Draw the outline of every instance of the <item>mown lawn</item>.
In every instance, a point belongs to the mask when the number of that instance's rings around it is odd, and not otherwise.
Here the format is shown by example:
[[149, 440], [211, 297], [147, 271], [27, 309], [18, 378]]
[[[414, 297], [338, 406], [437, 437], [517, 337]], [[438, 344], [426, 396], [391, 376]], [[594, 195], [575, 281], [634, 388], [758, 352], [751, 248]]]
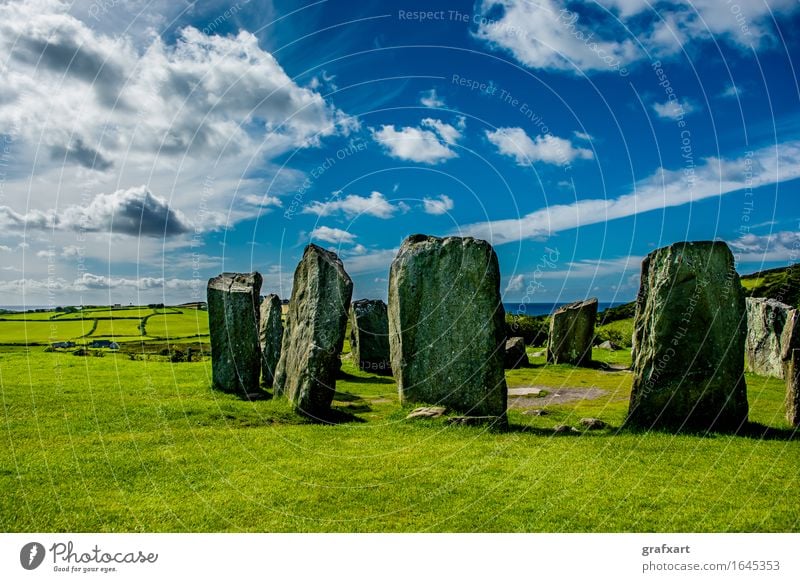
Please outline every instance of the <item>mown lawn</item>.
[[[346, 358], [335, 404], [343, 423], [331, 426], [315, 425], [295, 416], [283, 400], [248, 402], [210, 390], [210, 361], [172, 364], [153, 360], [131, 361], [123, 354], [89, 357], [43, 352], [41, 348], [1, 348], [0, 376], [5, 444], [0, 449], [0, 522], [3, 531], [799, 531], [800, 526], [800, 443], [783, 418], [783, 382], [748, 375], [752, 419], [758, 423], [747, 436], [700, 436], [620, 431], [631, 383], [629, 372], [543, 365], [543, 356], [532, 357], [533, 367], [508, 372], [509, 386], [544, 386], [554, 390], [593, 387], [606, 391], [600, 398], [547, 407], [546, 417], [510, 411], [511, 430], [501, 433], [478, 427], [448, 427], [443, 420], [407, 422], [392, 379], [358, 373]], [[610, 424], [606, 430], [555, 436], [551, 427], [562, 422], [575, 425], [582, 416], [596, 416]], [[611, 363], [625, 363], [630, 353], [595, 350], [595, 358]]]

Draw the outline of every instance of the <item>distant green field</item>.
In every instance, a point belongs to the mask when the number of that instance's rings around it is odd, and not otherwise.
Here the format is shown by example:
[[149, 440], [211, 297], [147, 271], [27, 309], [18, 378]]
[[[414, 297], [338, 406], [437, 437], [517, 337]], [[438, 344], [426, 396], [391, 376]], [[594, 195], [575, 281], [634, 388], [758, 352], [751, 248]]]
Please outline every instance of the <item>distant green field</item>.
[[17, 320], [48, 320], [58, 314], [55, 312], [35, 312], [33, 313], [6, 313], [0, 314], [0, 320], [6, 319]]
[[205, 335], [209, 334], [208, 315], [206, 311], [187, 309], [178, 314], [155, 315], [147, 319], [146, 328], [148, 336], [164, 338], [177, 338], [200, 335]]
[[0, 343], [9, 344], [47, 343], [57, 341], [74, 340], [88, 333], [92, 328], [94, 322], [69, 321], [65, 322], [36, 320], [38, 321], [0, 321]]
[[[206, 311], [171, 307], [160, 308], [136, 307], [111, 308], [107, 307], [97, 307], [71, 313], [56, 312], [0, 314], [0, 344], [48, 343], [57, 341], [82, 339], [78, 343], [87, 343], [94, 339], [113, 339], [119, 341], [149, 341], [153, 339], [174, 339], [179, 342], [197, 340], [197, 336], [208, 339], [208, 317]], [[142, 320], [147, 320], [148, 336], [143, 336], [140, 327]]]
[[127, 338], [132, 338], [141, 339], [141, 332], [138, 326], [141, 320], [137, 319], [102, 319], [97, 321], [97, 327], [90, 337], [94, 338], [115, 339], [123, 341]]

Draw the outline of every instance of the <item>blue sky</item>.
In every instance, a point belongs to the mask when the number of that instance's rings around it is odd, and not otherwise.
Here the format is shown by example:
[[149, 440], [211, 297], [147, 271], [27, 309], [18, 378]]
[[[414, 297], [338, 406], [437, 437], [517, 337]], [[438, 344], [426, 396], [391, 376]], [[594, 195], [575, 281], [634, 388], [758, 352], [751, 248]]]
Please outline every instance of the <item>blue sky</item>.
[[730, 243], [741, 274], [796, 262], [800, 253], [800, 90], [797, 75], [799, 4], [793, 0], [604, 1], [352, 2], [76, 2], [36, 1], [0, 5], [0, 63], [6, 89], [0, 97], [0, 304], [128, 303], [181, 302], [204, 298], [206, 280], [222, 271], [261, 271], [267, 291], [289, 296], [293, 270], [305, 244], [312, 241], [338, 251], [355, 283], [354, 297], [385, 297], [389, 265], [403, 237], [413, 233], [475, 236], [492, 241], [499, 257], [506, 301], [553, 302], [596, 296], [603, 301], [629, 301], [636, 295], [641, 258], [654, 249], [681, 240], [721, 239]]

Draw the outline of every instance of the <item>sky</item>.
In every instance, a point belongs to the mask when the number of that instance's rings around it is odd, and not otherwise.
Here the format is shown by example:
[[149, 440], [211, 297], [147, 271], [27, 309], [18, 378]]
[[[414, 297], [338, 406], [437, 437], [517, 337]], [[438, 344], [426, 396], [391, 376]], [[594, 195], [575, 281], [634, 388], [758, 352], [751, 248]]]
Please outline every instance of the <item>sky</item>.
[[389, 266], [402, 240], [413, 233], [478, 237], [492, 242], [499, 258], [505, 302], [567, 302], [591, 297], [618, 302], [635, 298], [642, 258], [655, 249], [682, 240], [726, 240], [742, 274], [795, 263], [800, 255], [800, 93], [798, 75], [800, 4], [795, 0], [594, 1], [522, 0], [347, 2], [104, 0], [86, 1], [14, 0], [0, 3], [0, 306], [204, 301], [207, 279], [225, 271], [259, 271], [265, 280], [261, 292], [290, 296], [294, 269], [309, 242], [337, 251], [354, 282], [354, 298], [386, 298]]

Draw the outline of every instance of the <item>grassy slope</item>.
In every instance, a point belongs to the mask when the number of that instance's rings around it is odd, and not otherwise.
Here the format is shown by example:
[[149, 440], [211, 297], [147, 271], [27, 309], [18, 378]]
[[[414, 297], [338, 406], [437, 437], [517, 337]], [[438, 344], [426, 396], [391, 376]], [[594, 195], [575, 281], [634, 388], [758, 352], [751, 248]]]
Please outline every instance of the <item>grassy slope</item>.
[[[552, 408], [550, 416], [534, 417], [511, 411], [512, 432], [500, 434], [469, 427], [446, 427], [441, 420], [406, 422], [392, 380], [359, 373], [345, 360], [347, 380], [339, 381], [335, 407], [359, 420], [332, 426], [311, 425], [293, 415], [283, 400], [247, 402], [209, 390], [210, 362], [171, 364], [166, 362], [130, 361], [122, 354], [96, 358], [44, 353], [40, 349], [6, 348], [0, 352], [0, 382], [7, 442], [0, 449], [0, 527], [7, 531], [800, 531], [800, 443], [779, 432], [777, 438], [616, 433], [626, 411], [630, 374], [542, 365], [543, 357], [534, 358], [535, 367], [508, 372], [509, 385], [595, 386], [609, 390], [603, 399]], [[782, 382], [749, 376], [753, 420], [784, 430]], [[610, 422], [611, 428], [596, 433], [554, 437], [549, 428], [589, 414]], [[597, 358], [625, 362], [630, 353], [594, 351]]]

